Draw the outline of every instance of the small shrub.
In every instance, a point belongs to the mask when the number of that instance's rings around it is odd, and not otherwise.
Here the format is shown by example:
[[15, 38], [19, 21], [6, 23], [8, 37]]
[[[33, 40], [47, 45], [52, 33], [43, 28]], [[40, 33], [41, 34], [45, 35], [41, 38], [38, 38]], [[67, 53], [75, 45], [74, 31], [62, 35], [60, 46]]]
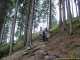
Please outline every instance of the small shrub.
[[50, 30], [51, 32], [55, 30], [57, 28], [58, 28], [59, 25], [57, 24], [53, 26]]
[[24, 35], [20, 36], [19, 37], [16, 41], [16, 44], [24, 40]]
[[8, 49], [9, 48], [9, 44], [8, 44], [5, 46], [0, 47], [0, 51], [4, 51]]
[[78, 21], [78, 17], [72, 19], [73, 24], [80, 23]]
[[80, 23], [79, 23], [75, 25], [76, 28], [80, 28]]

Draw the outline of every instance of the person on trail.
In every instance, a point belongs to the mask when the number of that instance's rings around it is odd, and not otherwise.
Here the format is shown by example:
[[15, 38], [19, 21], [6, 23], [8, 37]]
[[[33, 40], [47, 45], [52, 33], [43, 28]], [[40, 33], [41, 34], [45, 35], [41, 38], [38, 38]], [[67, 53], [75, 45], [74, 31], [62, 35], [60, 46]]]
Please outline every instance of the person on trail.
[[41, 36], [42, 33], [42, 27], [40, 27], [39, 38], [42, 39], [42, 36], [41, 38], [42, 35]]
[[45, 31], [42, 32], [42, 38], [44, 42], [46, 37], [45, 36]]
[[45, 37], [47, 40], [47, 35], [48, 31], [46, 27], [45, 29]]

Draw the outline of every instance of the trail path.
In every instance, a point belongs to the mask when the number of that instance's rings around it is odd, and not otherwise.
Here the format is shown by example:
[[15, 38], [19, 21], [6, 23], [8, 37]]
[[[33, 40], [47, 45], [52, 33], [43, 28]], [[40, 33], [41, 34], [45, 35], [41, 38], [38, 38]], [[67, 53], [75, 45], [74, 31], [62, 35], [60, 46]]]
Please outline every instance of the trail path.
[[44, 42], [41, 40], [37, 40], [33, 42], [32, 45], [33, 45], [31, 49], [27, 49], [17, 52], [12, 55], [5, 58], [3, 59], [6, 60], [53, 60], [53, 58], [59, 58], [59, 56], [55, 55], [49, 51], [48, 50], [46, 46], [47, 41], [45, 42]]

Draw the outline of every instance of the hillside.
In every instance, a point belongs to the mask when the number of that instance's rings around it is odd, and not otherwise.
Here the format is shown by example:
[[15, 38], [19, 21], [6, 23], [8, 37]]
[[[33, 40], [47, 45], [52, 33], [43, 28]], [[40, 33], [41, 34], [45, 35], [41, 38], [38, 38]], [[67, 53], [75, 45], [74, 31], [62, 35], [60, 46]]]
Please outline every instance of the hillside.
[[[72, 58], [70, 59], [75, 58], [80, 58], [80, 23], [78, 22], [76, 21], [78, 21], [76, 17], [75, 19], [74, 17], [73, 22], [74, 31], [73, 35], [70, 35], [69, 32], [69, 26], [68, 29], [63, 32], [61, 32], [61, 28], [60, 27], [56, 27], [55, 31], [52, 26], [52, 28], [50, 34], [51, 32], [51, 36], [48, 40], [48, 41], [44, 42], [41, 40], [37, 39], [31, 44], [33, 45], [31, 49], [24, 49], [13, 54], [13, 55], [0, 59], [3, 60], [54, 60], [52, 59], [57, 60], [61, 60], [59, 59], [54, 59], [57, 58]], [[80, 59], [74, 59], [76, 60], [80, 60]], [[69, 24], [68, 22], [67, 25]]]

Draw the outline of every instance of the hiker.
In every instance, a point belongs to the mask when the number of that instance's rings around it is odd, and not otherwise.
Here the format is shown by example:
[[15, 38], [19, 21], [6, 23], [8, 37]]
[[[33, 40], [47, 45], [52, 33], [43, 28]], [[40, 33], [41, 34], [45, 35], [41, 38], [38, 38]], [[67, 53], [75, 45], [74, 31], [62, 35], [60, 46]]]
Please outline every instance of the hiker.
[[46, 27], [45, 29], [45, 37], [47, 40], [47, 35], [48, 31]]
[[40, 27], [39, 38], [42, 39], [42, 27]]
[[45, 36], [45, 31], [42, 32], [42, 38], [44, 42], [46, 37]]
[[50, 39], [50, 33], [48, 29], [46, 27], [45, 29], [45, 35], [46, 41], [49, 37]]
[[42, 32], [43, 31], [39, 32], [39, 38], [41, 41], [42, 37]]

